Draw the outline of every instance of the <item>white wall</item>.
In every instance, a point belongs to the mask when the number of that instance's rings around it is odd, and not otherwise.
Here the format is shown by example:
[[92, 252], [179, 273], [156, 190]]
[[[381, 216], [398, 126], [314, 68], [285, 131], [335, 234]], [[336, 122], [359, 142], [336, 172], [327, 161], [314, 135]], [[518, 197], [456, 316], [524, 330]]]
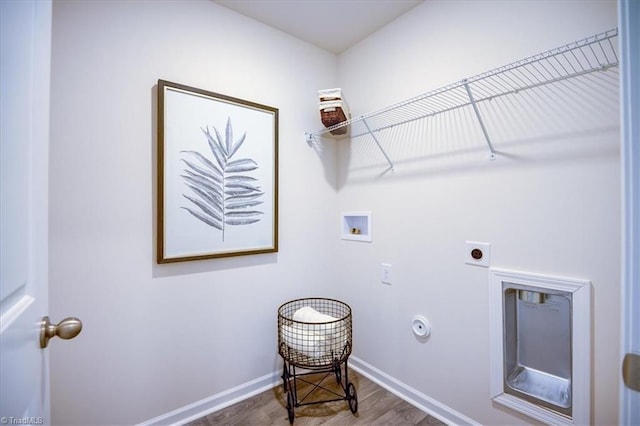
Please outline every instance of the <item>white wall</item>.
[[[493, 101], [481, 109], [499, 157], [492, 163], [472, 112], [462, 111], [435, 118], [431, 123], [410, 125], [379, 138], [396, 166], [395, 173], [384, 173], [387, 164], [371, 139], [363, 138], [339, 145], [338, 207], [342, 210], [371, 210], [373, 217], [373, 243], [341, 242], [338, 253], [342, 299], [349, 300], [354, 310], [354, 355], [408, 385], [482, 424], [510, 424], [528, 421], [492, 404], [489, 397], [488, 269], [464, 264], [464, 240], [491, 242], [493, 267], [588, 279], [593, 282], [593, 423], [614, 425], [617, 421], [618, 381], [620, 221], [620, 187], [617, 73], [592, 77], [587, 87], [567, 82], [556, 89], [521, 94], [508, 101]], [[616, 6], [614, 1], [578, 2], [428, 1], [339, 56], [339, 82], [356, 116], [616, 26]], [[418, 313], [428, 316], [434, 331], [428, 343], [419, 343], [410, 332], [411, 318]], [[380, 262], [393, 264], [392, 286], [380, 284]]]
[[[85, 329], [75, 341], [53, 343], [51, 349], [53, 422], [59, 424], [128, 424], [144, 421], [279, 369], [275, 341], [277, 305], [291, 298], [320, 294], [345, 300], [354, 308], [354, 355], [476, 421], [487, 424], [528, 422], [489, 402], [487, 270], [462, 263], [465, 239], [492, 242], [492, 266], [591, 279], [593, 284], [594, 335], [594, 424], [615, 424], [617, 419], [619, 272], [619, 176], [617, 91], [608, 79], [594, 81], [599, 97], [585, 99], [579, 87], [567, 86], [561, 94], [525, 95], [509, 108], [498, 103], [487, 123], [502, 156], [490, 163], [467, 112], [440, 118], [435, 127], [410, 126], [383, 143], [396, 163], [396, 173], [384, 175], [384, 160], [371, 141], [331, 142], [309, 149], [302, 132], [318, 129], [315, 90], [342, 85], [355, 116], [616, 25], [615, 2], [427, 2], [337, 58], [208, 1], [108, 2], [54, 2], [51, 139], [50, 246], [51, 318], [75, 315], [84, 321]], [[275, 254], [166, 265], [155, 265], [155, 84], [158, 77], [280, 108], [280, 252]], [[338, 241], [339, 212], [343, 210], [373, 210], [373, 243]], [[426, 345], [414, 340], [408, 323], [415, 313], [427, 314], [435, 330]], [[393, 286], [379, 284], [379, 262], [393, 263]]]
[[[321, 158], [305, 144], [304, 131], [321, 126], [314, 101], [317, 89], [335, 86], [337, 57], [207, 1], [116, 2], [110, 1], [58, 1], [54, 3], [51, 128], [50, 219], [51, 320], [73, 315], [83, 319], [84, 329], [76, 340], [51, 344], [53, 422], [57, 424], [130, 424], [145, 421], [275, 371], [281, 366], [276, 349], [276, 308], [288, 299], [327, 293], [326, 282], [335, 281], [336, 270], [330, 267], [335, 239], [327, 230], [334, 226], [335, 196], [335, 151], [328, 147]], [[158, 77], [280, 108], [280, 252], [272, 254], [165, 265], [155, 264], [156, 81]]]

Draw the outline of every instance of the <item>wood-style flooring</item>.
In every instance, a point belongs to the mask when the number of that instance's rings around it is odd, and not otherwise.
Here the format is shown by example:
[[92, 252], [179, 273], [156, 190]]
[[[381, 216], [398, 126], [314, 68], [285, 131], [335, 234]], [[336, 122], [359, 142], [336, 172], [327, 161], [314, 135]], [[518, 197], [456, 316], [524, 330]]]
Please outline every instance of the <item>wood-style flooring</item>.
[[[416, 425], [445, 425], [441, 421], [425, 413], [349, 368], [349, 381], [354, 383], [357, 393], [357, 413], [353, 415], [346, 400], [301, 406], [294, 409], [294, 426], [320, 425], [334, 426], [355, 425], [388, 425], [393, 426]], [[186, 426], [218, 426], [236, 425], [240, 426], [289, 425], [288, 413], [286, 407], [287, 396], [282, 385], [274, 388], [222, 410], [191, 422]], [[333, 374], [329, 374], [322, 382], [323, 386], [339, 394], [344, 395]], [[327, 391], [317, 389], [303, 401], [322, 401], [333, 398]], [[305, 397], [312, 387], [298, 380], [298, 400]], [[325, 374], [316, 374], [304, 377], [308, 382], [317, 383]]]

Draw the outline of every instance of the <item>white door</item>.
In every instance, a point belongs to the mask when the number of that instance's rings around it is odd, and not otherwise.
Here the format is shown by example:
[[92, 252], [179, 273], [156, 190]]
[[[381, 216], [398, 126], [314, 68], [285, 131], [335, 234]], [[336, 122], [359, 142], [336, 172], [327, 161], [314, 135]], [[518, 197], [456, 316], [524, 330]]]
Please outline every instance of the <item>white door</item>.
[[0, 0], [0, 258], [0, 390], [0, 423], [5, 424], [49, 424], [49, 377], [47, 351], [40, 348], [39, 329], [42, 317], [48, 314], [48, 176], [50, 60], [52, 5], [50, 1]]
[[624, 191], [623, 220], [624, 225], [623, 252], [622, 331], [623, 381], [620, 395], [620, 423], [626, 425], [640, 425], [640, 125], [638, 118], [640, 111], [640, 43], [640, 2], [633, 0], [622, 0], [618, 2], [619, 8], [622, 59], [621, 80], [622, 125], [623, 131], [622, 151]]

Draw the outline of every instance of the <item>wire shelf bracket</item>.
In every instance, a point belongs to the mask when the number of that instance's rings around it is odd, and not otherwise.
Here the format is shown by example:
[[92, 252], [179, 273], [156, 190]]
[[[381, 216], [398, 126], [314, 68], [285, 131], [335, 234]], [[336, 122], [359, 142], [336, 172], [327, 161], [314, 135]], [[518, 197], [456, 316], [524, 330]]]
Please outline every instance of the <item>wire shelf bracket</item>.
[[473, 108], [475, 114], [477, 118], [483, 133], [490, 152], [489, 159], [495, 161], [496, 155], [494, 151], [487, 131], [476, 103], [469, 85], [466, 80], [463, 80], [463, 83], [469, 98], [469, 100]]
[[370, 134], [393, 171], [394, 166], [376, 134], [384, 130], [459, 109], [471, 107], [478, 121], [489, 150], [489, 159], [494, 160], [496, 155], [478, 105], [502, 96], [512, 95], [594, 72], [605, 71], [619, 65], [619, 56], [617, 52], [617, 43], [618, 29], [614, 28], [606, 31], [512, 63], [422, 94], [390, 106], [362, 115], [314, 132], [305, 133], [309, 146], [325, 134], [350, 125], [351, 140]]
[[362, 121], [363, 125], [364, 125], [376, 144], [382, 153], [388, 163], [389, 163], [390, 169], [392, 171], [394, 170], [394, 166], [388, 155], [386, 153], [375, 134], [371, 129], [366, 120], [363, 117]]

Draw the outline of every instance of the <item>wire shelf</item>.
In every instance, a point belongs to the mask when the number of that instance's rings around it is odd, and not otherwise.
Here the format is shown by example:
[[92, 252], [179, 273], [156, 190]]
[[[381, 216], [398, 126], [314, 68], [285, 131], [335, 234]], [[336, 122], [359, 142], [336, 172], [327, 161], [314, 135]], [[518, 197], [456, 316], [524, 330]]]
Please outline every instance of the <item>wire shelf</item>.
[[617, 46], [618, 29], [615, 28], [583, 39], [512, 63], [428, 92], [384, 108], [350, 119], [336, 125], [306, 134], [308, 143], [327, 133], [350, 125], [351, 139], [366, 135], [371, 135], [393, 170], [393, 164], [374, 134], [383, 130], [465, 107], [472, 107], [479, 122], [489, 149], [491, 160], [495, 157], [490, 137], [477, 107], [480, 103], [503, 96], [513, 94], [599, 71], [603, 71], [619, 65]]

